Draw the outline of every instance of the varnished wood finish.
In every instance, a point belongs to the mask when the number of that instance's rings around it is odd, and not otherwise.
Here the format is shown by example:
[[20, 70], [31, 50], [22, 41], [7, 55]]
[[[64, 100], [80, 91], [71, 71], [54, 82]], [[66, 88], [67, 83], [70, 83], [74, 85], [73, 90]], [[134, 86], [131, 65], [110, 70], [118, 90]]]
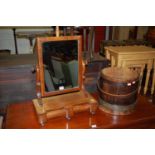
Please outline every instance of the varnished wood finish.
[[67, 117], [65, 118], [69, 119], [74, 116], [74, 113], [77, 113], [83, 111], [88, 111], [93, 114], [95, 114], [96, 111], [98, 106], [98, 102], [87, 92], [83, 90], [80, 91], [56, 96], [48, 97], [40, 99], [34, 99], [33, 101], [38, 117], [40, 123], [43, 124], [48, 120], [55, 117], [62, 116]]
[[[82, 51], [81, 38], [82, 40], [81, 36], [62, 36], [58, 37], [38, 37], [36, 40], [36, 51], [38, 56], [38, 60], [39, 76], [38, 74], [40, 81], [41, 93], [42, 97], [45, 97], [55, 95], [66, 93], [77, 91], [81, 90], [83, 84], [82, 77], [83, 79], [82, 72]], [[79, 67], [78, 74], [78, 87], [74, 88], [65, 89], [60, 91], [56, 91], [48, 92], [45, 91], [44, 72], [43, 65], [43, 52], [42, 45], [44, 42], [55, 41], [63, 41], [67, 40], [65, 41], [70, 40], [77, 40], [78, 42], [78, 65], [79, 63], [78, 69]]]
[[17, 129], [78, 129], [83, 128], [81, 129], [100, 128], [104, 129], [111, 128], [145, 128], [143, 129], [150, 128], [155, 128], [155, 104], [154, 106], [155, 100], [155, 95], [151, 104], [149, 101], [148, 103], [148, 98], [144, 96], [139, 96], [138, 99], [137, 106], [136, 104], [135, 110], [132, 114], [123, 116], [117, 116], [106, 113], [98, 109], [95, 115], [90, 115], [89, 111], [79, 113], [72, 118], [71, 120], [67, 120], [63, 117], [54, 118], [48, 121], [43, 127], [38, 123], [37, 118], [34, 107], [32, 103], [32, 101], [23, 102], [22, 104], [15, 104], [9, 105], [6, 118], [5, 127], [5, 128], [10, 129], [12, 128]]

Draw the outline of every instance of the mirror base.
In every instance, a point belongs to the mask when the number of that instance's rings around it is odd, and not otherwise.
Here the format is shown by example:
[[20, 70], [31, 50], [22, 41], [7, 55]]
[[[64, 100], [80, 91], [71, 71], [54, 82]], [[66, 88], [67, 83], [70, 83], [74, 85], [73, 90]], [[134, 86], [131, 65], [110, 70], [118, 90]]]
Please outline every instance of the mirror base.
[[44, 115], [46, 115], [46, 121], [43, 122], [45, 122], [52, 118], [62, 116], [66, 117], [66, 119], [70, 120], [76, 113], [84, 111], [88, 111], [92, 114], [96, 114], [95, 113], [98, 107], [98, 103], [87, 91], [83, 90], [80, 91], [71, 93], [55, 96], [43, 98], [42, 99], [43, 104], [41, 105], [39, 104], [38, 99], [34, 99], [33, 102], [38, 118], [40, 124], [42, 124], [42, 122], [40, 122], [40, 116], [42, 113], [42, 111], [44, 111]]

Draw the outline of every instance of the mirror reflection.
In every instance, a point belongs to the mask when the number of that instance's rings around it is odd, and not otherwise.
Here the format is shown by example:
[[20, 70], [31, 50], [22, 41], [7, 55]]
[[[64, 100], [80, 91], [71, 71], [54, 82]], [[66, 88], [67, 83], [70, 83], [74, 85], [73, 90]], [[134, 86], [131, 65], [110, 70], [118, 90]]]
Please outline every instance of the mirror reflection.
[[42, 44], [43, 52], [43, 59], [44, 73], [45, 87], [45, 91], [48, 92], [54, 91], [67, 89], [71, 88], [78, 87], [78, 41], [76, 40], [69, 40], [65, 41], [55, 41], [45, 42]]

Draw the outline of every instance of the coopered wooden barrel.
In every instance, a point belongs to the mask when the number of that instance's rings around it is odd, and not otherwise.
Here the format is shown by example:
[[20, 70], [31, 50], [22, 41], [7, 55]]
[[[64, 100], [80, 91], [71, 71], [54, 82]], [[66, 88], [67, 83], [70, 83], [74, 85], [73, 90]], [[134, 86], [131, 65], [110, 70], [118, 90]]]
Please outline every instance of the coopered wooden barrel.
[[133, 70], [126, 68], [109, 67], [102, 70], [101, 71], [99, 79], [97, 83], [97, 86], [99, 94], [99, 100], [101, 109], [102, 109], [106, 112], [117, 115], [124, 115], [129, 114], [133, 111], [137, 100], [138, 90], [139, 80], [139, 76], [137, 72]]

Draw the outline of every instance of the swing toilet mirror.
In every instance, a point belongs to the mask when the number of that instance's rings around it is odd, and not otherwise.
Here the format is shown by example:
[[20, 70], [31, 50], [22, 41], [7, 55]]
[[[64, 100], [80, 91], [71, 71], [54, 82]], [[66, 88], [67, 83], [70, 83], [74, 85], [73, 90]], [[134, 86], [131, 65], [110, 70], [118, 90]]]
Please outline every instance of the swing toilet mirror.
[[40, 92], [42, 97], [50, 96], [78, 91], [80, 91], [82, 87], [82, 55], [81, 36], [62, 36], [58, 37], [39, 37], [36, 39], [36, 43], [37, 63], [37, 93]]

